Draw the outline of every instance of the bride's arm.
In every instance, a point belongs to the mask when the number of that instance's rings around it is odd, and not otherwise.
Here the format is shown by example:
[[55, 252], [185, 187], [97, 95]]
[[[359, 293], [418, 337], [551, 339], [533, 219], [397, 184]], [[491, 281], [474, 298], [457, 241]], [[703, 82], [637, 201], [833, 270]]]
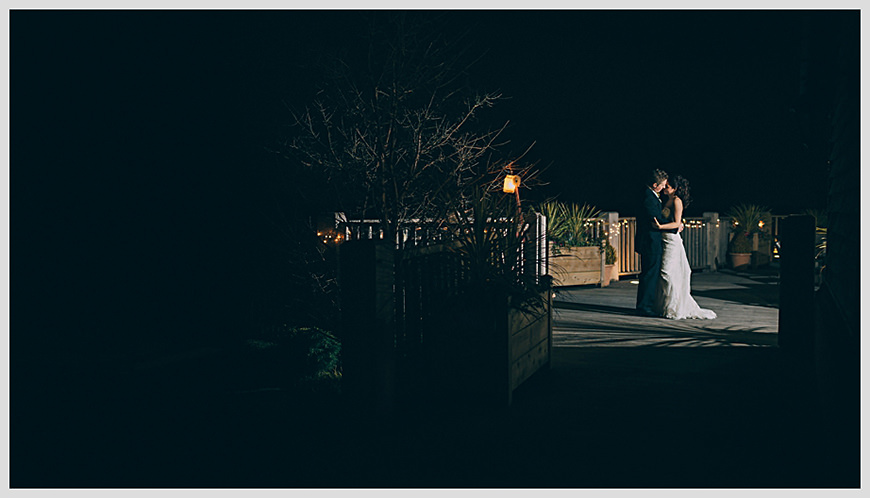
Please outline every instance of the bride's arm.
[[659, 224], [657, 220], [654, 221], [658, 229], [663, 230], [667, 230], [675, 228], [679, 228], [682, 224], [681, 219], [682, 219], [683, 205], [681, 199], [678, 197], [674, 199], [673, 207], [674, 209], [674, 219], [675, 221], [664, 224]]

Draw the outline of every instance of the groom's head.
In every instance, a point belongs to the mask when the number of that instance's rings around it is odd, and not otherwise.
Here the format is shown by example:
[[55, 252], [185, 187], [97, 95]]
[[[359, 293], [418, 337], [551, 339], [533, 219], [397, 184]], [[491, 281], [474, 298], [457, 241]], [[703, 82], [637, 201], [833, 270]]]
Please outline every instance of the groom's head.
[[647, 184], [654, 192], [659, 193], [664, 187], [667, 184], [668, 176], [666, 172], [660, 169], [655, 169], [651, 174], [647, 182]]

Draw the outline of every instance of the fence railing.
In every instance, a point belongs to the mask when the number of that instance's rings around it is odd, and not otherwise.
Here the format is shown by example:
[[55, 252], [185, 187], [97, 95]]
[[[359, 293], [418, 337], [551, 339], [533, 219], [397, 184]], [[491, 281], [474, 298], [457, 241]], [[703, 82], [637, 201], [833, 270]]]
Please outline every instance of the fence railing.
[[[688, 260], [691, 268], [696, 271], [715, 270], [724, 260], [724, 255], [719, 257], [719, 230], [721, 223], [717, 213], [706, 213], [701, 217], [684, 218], [684, 230], [680, 233], [686, 251]], [[637, 221], [636, 217], [619, 217], [618, 213], [609, 212], [602, 215], [611, 222], [604, 224], [606, 230], [605, 235], [617, 253], [617, 262], [620, 276], [627, 276], [640, 274], [640, 256], [634, 250]]]
[[684, 218], [684, 229], [681, 233], [681, 237], [685, 248], [688, 261], [692, 270], [703, 270], [711, 268], [713, 266], [709, 260], [711, 251], [708, 250], [708, 232], [704, 218]]
[[[463, 225], [433, 220], [410, 220], [402, 223], [396, 234], [396, 247], [404, 249], [422, 248], [454, 241], [460, 231], [468, 228], [468, 223]], [[546, 226], [546, 217], [538, 213], [527, 215], [524, 221], [527, 226], [519, 251], [523, 254], [518, 263], [523, 274], [539, 277], [548, 273]], [[386, 235], [379, 220], [369, 219], [353, 219], [346, 217], [344, 213], [335, 213], [335, 231], [342, 241], [361, 240], [383, 240]], [[497, 230], [500, 225], [511, 226], [511, 221], [505, 220], [493, 220], [491, 224]]]
[[[411, 220], [400, 227], [396, 235], [397, 246], [406, 247], [414, 247], [427, 246], [451, 240], [450, 227], [445, 223], [441, 223], [430, 220]], [[344, 240], [381, 240], [386, 236], [380, 220], [375, 219], [349, 219], [342, 213], [335, 213], [335, 229], [338, 235]]]
[[616, 236], [611, 238], [611, 245], [613, 245], [617, 254], [617, 262], [619, 266], [619, 276], [628, 275], [640, 273], [640, 258], [638, 253], [634, 251], [636, 225], [637, 221], [635, 217], [630, 218], [618, 218]]
[[[721, 217], [715, 212], [705, 212], [702, 217], [684, 217], [684, 229], [681, 235], [691, 270], [696, 271], [714, 271], [726, 265], [727, 249], [732, 231], [731, 218]], [[616, 252], [619, 277], [640, 274], [640, 258], [634, 249], [636, 226], [636, 217], [621, 217], [615, 212], [604, 212], [600, 218], [591, 218], [586, 221], [591, 238], [596, 239], [606, 237]], [[452, 240], [453, 227], [444, 223], [420, 220], [412, 220], [401, 228], [397, 236], [397, 244], [407, 247], [424, 247]], [[528, 237], [523, 250], [524, 254], [523, 263], [527, 271], [533, 271], [539, 276], [549, 273], [548, 243], [546, 237], [546, 218], [539, 214], [532, 218], [528, 218], [527, 223], [534, 226], [534, 237]], [[336, 213], [336, 230], [345, 240], [382, 239], [384, 235], [379, 220], [360, 220], [348, 219], [341, 213]], [[774, 259], [778, 257], [777, 247], [779, 235], [779, 223], [785, 216], [772, 216], [772, 247], [770, 251]]]

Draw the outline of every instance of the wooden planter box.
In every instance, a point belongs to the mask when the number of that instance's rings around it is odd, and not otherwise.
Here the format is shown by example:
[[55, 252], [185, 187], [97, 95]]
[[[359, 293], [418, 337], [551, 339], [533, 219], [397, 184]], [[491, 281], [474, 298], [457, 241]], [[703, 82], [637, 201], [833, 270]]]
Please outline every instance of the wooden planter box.
[[554, 279], [554, 285], [561, 286], [599, 284], [601, 280], [601, 266], [602, 254], [598, 246], [590, 246], [586, 247], [563, 247], [550, 249], [550, 273]]
[[511, 404], [513, 391], [538, 370], [549, 368], [551, 356], [552, 338], [552, 304], [551, 291], [547, 289], [545, 299], [546, 304], [544, 309], [537, 309], [535, 314], [525, 313], [512, 308], [508, 310], [508, 359], [509, 357], [507, 404]]
[[548, 368], [550, 364], [552, 341], [552, 298], [549, 290], [542, 295], [545, 305], [531, 313], [510, 307], [507, 300], [454, 314], [439, 322], [434, 335], [430, 334], [429, 354], [426, 362], [418, 367], [429, 370], [428, 376], [432, 382], [425, 387], [426, 395], [439, 402], [459, 403], [469, 407], [490, 406], [510, 406], [515, 389], [540, 370]]

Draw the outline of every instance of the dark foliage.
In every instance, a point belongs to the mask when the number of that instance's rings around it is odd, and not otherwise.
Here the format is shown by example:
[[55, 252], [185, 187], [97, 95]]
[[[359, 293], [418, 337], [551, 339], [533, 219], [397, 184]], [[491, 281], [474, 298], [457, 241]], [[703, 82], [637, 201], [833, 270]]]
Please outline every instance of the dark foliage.
[[339, 375], [339, 358], [341, 347], [340, 341], [330, 333], [318, 328], [300, 328], [284, 325], [261, 335], [257, 338], [245, 341], [243, 351], [244, 363], [242, 375], [247, 377], [247, 388], [288, 387], [298, 386], [302, 382], [323, 377], [335, 377]]

